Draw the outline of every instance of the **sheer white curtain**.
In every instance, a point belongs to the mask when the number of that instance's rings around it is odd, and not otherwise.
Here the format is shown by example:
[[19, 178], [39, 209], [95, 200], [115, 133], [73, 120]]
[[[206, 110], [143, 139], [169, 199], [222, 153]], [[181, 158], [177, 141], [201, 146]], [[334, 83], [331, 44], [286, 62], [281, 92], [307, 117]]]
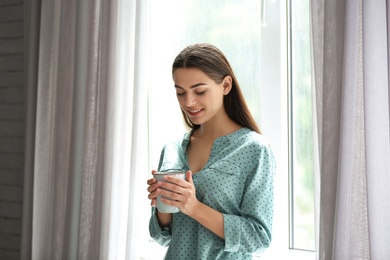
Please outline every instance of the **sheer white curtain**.
[[149, 1], [103, 0], [28, 0], [26, 4], [26, 61], [27, 119], [24, 204], [23, 214], [22, 259], [138, 259], [140, 245], [148, 239], [147, 220], [138, 217], [137, 211], [148, 205], [145, 184], [148, 174], [147, 127], [148, 122], [147, 97], [149, 85]]
[[318, 259], [390, 259], [390, 209], [389, 205], [390, 191], [390, 130], [389, 61], [390, 41], [389, 20], [390, 10], [386, 0], [367, 1], [311, 0], [311, 9], [314, 80], [314, 94], [313, 98], [316, 136], [315, 141], [317, 164], [316, 180], [318, 209], [317, 244]]

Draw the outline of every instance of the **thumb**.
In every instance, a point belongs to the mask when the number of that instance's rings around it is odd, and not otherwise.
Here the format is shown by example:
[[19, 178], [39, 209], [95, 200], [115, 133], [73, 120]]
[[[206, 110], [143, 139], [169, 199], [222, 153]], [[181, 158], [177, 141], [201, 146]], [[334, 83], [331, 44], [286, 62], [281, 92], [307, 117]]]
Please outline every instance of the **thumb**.
[[192, 173], [192, 171], [188, 170], [186, 173], [186, 178], [189, 183], [193, 184]]

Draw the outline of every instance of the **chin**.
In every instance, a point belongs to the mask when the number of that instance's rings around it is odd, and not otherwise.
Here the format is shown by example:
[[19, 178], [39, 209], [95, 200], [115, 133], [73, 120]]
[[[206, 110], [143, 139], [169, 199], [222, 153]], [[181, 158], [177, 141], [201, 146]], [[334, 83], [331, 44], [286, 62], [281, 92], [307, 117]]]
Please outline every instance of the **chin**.
[[195, 118], [195, 119], [190, 118], [191, 123], [194, 125], [202, 125], [204, 122], [204, 120], [198, 119]]

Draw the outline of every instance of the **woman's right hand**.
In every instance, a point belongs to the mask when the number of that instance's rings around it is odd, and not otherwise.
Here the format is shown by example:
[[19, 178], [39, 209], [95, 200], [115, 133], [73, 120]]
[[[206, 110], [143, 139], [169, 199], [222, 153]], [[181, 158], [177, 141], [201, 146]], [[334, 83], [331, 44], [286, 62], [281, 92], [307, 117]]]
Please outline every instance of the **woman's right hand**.
[[[152, 178], [148, 180], [147, 181], [148, 186], [149, 185], [147, 189], [149, 193], [148, 197], [151, 201], [151, 206], [155, 207], [157, 202], [157, 197], [160, 193], [161, 191], [162, 190], [158, 188], [162, 185], [162, 182], [157, 182], [156, 178]], [[157, 210], [157, 215], [158, 221], [161, 227], [169, 226], [169, 225], [172, 220], [172, 213], [162, 213]], [[156, 170], [152, 170], [152, 175], [153, 175], [157, 172]]]
[[[148, 198], [149, 199], [151, 200], [151, 206], [155, 207], [156, 205], [156, 199], [159, 194], [160, 189], [159, 191], [158, 189], [161, 185], [161, 181], [160, 183], [154, 178], [150, 178], [152, 179], [147, 180], [147, 184], [149, 185], [147, 189], [149, 193]], [[152, 175], [153, 175], [157, 172], [156, 170], [152, 170]]]

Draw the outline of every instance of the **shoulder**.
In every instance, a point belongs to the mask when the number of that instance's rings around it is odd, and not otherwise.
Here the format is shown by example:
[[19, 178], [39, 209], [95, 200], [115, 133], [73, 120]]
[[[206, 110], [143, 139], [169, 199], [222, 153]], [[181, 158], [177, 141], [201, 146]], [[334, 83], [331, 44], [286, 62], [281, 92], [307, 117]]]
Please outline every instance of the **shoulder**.
[[258, 133], [247, 128], [241, 128], [241, 129], [233, 133], [226, 137], [228, 139], [223, 139], [220, 141], [220, 145], [225, 147], [225, 151], [230, 155], [240, 159], [255, 161], [259, 158], [269, 157], [273, 157], [271, 146], [269, 140], [264, 136]]
[[186, 149], [186, 147], [189, 141], [190, 135], [190, 131], [188, 132], [186, 132], [182, 137], [175, 140], [172, 140], [166, 143], [163, 147], [161, 153], [162, 156], [167, 157], [172, 156], [174, 157], [178, 155], [176, 154], [182, 154]]
[[239, 146], [249, 146], [256, 150], [271, 149], [271, 145], [268, 139], [268, 138], [263, 135], [249, 129], [245, 128], [244, 128], [235, 140], [235, 144]]
[[240, 141], [238, 141], [242, 143], [238, 147], [238, 149], [242, 149], [240, 153], [245, 154], [245, 157], [249, 158], [248, 164], [253, 166], [258, 171], [262, 172], [262, 176], [265, 173], [270, 174], [271, 177], [275, 173], [276, 169], [276, 159], [273, 151], [272, 146], [268, 138], [254, 131], [249, 131], [243, 135]]
[[188, 133], [185, 133], [183, 137], [166, 143], [163, 147], [161, 151], [159, 165], [158, 170], [167, 171], [170, 169], [180, 170], [183, 169], [185, 161], [185, 147], [187, 146], [188, 140]]
[[243, 153], [249, 158], [251, 158], [251, 162], [256, 162], [266, 160], [273, 164], [275, 163], [275, 158], [271, 143], [267, 137], [254, 131], [249, 130], [243, 132], [241, 136], [235, 140], [234, 144], [236, 147], [236, 152], [240, 154]]

